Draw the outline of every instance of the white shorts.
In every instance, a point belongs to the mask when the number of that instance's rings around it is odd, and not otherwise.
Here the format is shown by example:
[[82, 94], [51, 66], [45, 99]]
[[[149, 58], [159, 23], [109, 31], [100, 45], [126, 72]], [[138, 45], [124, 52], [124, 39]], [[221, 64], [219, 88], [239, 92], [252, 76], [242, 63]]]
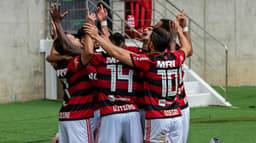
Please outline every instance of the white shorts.
[[96, 139], [95, 138], [95, 143], [119, 143], [121, 139], [122, 141], [126, 143], [141, 143], [143, 142], [141, 125], [140, 120], [140, 116], [139, 112], [130, 112], [126, 113], [120, 113], [109, 115], [108, 115], [101, 117], [99, 128]]
[[90, 119], [91, 125], [92, 130], [94, 138], [96, 137], [96, 134], [99, 126], [100, 118], [100, 110], [98, 109], [99, 110], [95, 110], [94, 113], [94, 117]]
[[182, 141], [183, 139], [182, 143], [187, 143], [187, 140], [189, 131], [190, 117], [190, 109], [191, 108], [187, 107], [181, 110], [182, 114]]
[[59, 121], [59, 143], [93, 143], [93, 138], [91, 129], [90, 120], [88, 119], [83, 119], [81, 120], [63, 121]]
[[140, 109], [139, 111], [140, 113], [141, 123], [143, 134], [144, 135], [145, 121], [145, 113], [144, 109]]
[[145, 120], [145, 131], [144, 140], [145, 142], [156, 143], [181, 143], [182, 141], [182, 121], [181, 117], [176, 117], [172, 118], [154, 119]]

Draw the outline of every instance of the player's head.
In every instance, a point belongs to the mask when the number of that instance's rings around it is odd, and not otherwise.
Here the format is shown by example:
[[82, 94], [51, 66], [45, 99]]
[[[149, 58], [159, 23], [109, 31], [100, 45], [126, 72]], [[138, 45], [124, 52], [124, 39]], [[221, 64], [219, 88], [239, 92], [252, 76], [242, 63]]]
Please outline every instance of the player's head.
[[169, 46], [170, 40], [170, 36], [169, 32], [168, 32], [162, 28], [158, 27], [160, 28], [154, 28], [150, 37], [150, 42], [149, 47], [151, 51], [164, 52]]
[[173, 52], [177, 50], [176, 47], [176, 33], [174, 31], [172, 32], [171, 33], [172, 29], [171, 31], [171, 26], [170, 26], [173, 21], [171, 20], [166, 19], [162, 19], [154, 26], [156, 27], [160, 27], [164, 29], [170, 33], [170, 38], [171, 40], [169, 45], [169, 49], [172, 53]]
[[150, 38], [150, 36], [154, 27], [152, 26], [148, 26], [150, 27], [145, 27], [147, 28], [143, 29], [142, 38], [142, 40], [149, 40]]
[[168, 31], [170, 30], [169, 23], [172, 21], [167, 19], [162, 19], [154, 26], [156, 27], [160, 27]]
[[84, 45], [83, 40], [84, 42], [84, 37], [86, 34], [82, 26], [79, 30], [78, 28], [77, 34], [76, 32], [75, 37], [79, 39], [81, 44]]
[[[71, 34], [65, 33], [68, 38], [75, 47], [79, 48], [83, 47], [82, 46], [79, 39], [75, 37], [75, 36]], [[60, 55], [64, 55], [68, 53], [65, 53], [65, 52], [59, 39], [56, 39], [53, 44], [54, 44], [54, 46], [56, 50]]]
[[[85, 39], [84, 38], [86, 34], [83, 27], [79, 28], [81, 29], [78, 29], [77, 33], [75, 35], [76, 38], [80, 39], [80, 42], [83, 46], [85, 43], [84, 44]], [[99, 44], [94, 40], [93, 39], [94, 43], [94, 47], [95, 49], [99, 48]]]
[[82, 27], [78, 29], [76, 34], [75, 35], [76, 38], [80, 39], [86, 34], [83, 28], [84, 27]]
[[125, 48], [125, 39], [123, 35], [117, 32], [109, 36], [109, 38], [114, 45], [115, 43], [115, 45], [120, 47]]

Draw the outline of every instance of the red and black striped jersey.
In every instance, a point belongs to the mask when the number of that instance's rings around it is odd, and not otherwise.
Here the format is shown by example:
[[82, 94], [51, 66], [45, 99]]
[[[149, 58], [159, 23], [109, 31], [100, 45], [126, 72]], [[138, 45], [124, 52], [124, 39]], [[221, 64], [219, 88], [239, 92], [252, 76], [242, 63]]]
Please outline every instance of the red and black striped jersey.
[[120, 61], [116, 59], [112, 57], [111, 57], [105, 53], [95, 53], [93, 57], [91, 58], [90, 63], [91, 64], [95, 66], [97, 71], [97, 88], [100, 110], [100, 112], [102, 116], [110, 114], [126, 112], [135, 111], [139, 110], [138, 109], [137, 105], [135, 103], [134, 97], [136, 94], [139, 74], [138, 72], [130, 67], [119, 62]]
[[184, 76], [184, 65], [181, 66], [179, 71], [181, 76], [180, 75], [179, 89], [178, 88], [179, 93], [178, 91], [179, 97], [179, 104], [181, 109], [183, 109], [187, 107], [188, 107], [188, 101], [187, 96], [186, 94], [183, 80]]
[[[187, 96], [186, 94], [183, 80], [184, 76], [184, 66], [183, 64], [180, 68], [179, 72], [181, 73], [179, 74], [183, 76], [180, 76], [179, 89], [178, 87], [179, 100], [179, 104], [181, 109], [183, 109], [187, 107], [188, 107], [188, 101]], [[181, 46], [180, 45], [176, 43], [176, 50], [182, 49], [181, 48]]]
[[57, 73], [57, 77], [62, 81], [64, 92], [64, 101], [59, 113], [59, 120], [63, 121], [64, 120], [72, 120], [83, 119], [93, 117], [93, 96], [94, 86], [92, 80], [90, 80], [90, 75], [91, 77], [93, 73], [97, 73], [94, 67], [89, 65], [83, 66], [81, 60], [81, 56], [77, 56], [72, 59], [73, 60], [68, 61], [58, 62], [55, 68]]
[[[138, 89], [136, 93], [137, 93], [135, 97], [136, 104], [137, 104], [140, 109], [144, 108], [144, 103], [145, 105], [144, 98], [144, 88], [143, 83], [144, 85], [143, 78], [143, 72], [140, 72], [140, 79], [138, 80], [138, 84], [137, 89]], [[139, 47], [133, 46], [127, 46], [126, 49], [127, 50], [131, 51], [138, 54], [148, 54], [148, 51], [146, 51]]]
[[184, 52], [179, 50], [173, 53], [168, 52], [168, 51], [161, 55], [157, 54], [146, 55], [144, 54], [131, 54], [131, 58], [133, 62], [135, 68], [138, 68], [143, 71], [144, 88], [144, 92], [145, 96], [144, 97], [145, 107], [144, 107], [147, 119], [160, 118], [165, 118], [179, 116], [181, 115], [181, 113], [178, 101], [178, 93], [179, 73], [179, 69], [183, 63], [185, 58]]

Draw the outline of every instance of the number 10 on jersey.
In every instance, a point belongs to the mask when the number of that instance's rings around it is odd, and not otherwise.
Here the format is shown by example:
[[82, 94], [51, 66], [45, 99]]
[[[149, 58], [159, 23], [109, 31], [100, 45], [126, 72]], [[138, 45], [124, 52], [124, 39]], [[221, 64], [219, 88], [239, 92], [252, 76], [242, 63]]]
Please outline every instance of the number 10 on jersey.
[[167, 70], [163, 69], [164, 70], [157, 70], [157, 74], [162, 76], [162, 97], [166, 98], [175, 96], [177, 95], [178, 85], [178, 70], [176, 69]]

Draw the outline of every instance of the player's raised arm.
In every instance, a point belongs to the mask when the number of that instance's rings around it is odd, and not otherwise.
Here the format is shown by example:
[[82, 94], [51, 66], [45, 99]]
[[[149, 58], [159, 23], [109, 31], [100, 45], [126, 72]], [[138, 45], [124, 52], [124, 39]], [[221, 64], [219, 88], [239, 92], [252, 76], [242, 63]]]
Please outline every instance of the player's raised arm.
[[[187, 39], [192, 49], [192, 44], [191, 39], [189, 34], [187, 25], [186, 18], [184, 14], [184, 8], [181, 13], [182, 14], [178, 14], [176, 17], [176, 19], [179, 23], [183, 30], [183, 33], [184, 35]], [[193, 52], [193, 48], [190, 53], [189, 52], [188, 56], [192, 56]]]
[[[82, 54], [81, 56], [81, 60], [83, 64], [84, 65], [88, 63], [94, 53], [93, 47], [94, 49], [94, 43], [90, 36], [87, 34], [85, 34], [82, 38], [82, 42], [84, 47], [82, 48], [84, 49]], [[96, 17], [95, 13], [91, 13], [90, 15], [89, 10], [88, 8], [87, 10], [87, 23], [94, 24], [96, 19]]]
[[58, 5], [58, 9], [56, 3], [53, 5], [52, 5], [51, 9], [49, 9], [50, 14], [54, 23], [56, 27], [58, 37], [60, 41], [60, 43], [61, 43], [64, 50], [65, 51], [69, 54], [73, 56], [78, 55], [82, 53], [82, 50], [78, 48], [75, 47], [68, 38], [65, 34], [63, 28], [61, 24], [62, 19], [66, 16], [68, 12], [67, 11], [62, 14], [61, 15], [60, 8], [60, 4]]
[[133, 64], [130, 55], [132, 52], [129, 51], [122, 48], [116, 46], [110, 42], [106, 40], [100, 36], [99, 36], [97, 27], [94, 25], [87, 23], [84, 27], [87, 34], [88, 34], [99, 43], [104, 50], [111, 56], [116, 58], [125, 64], [126, 64], [133, 67]]
[[64, 60], [69, 60], [73, 58], [70, 56], [65, 55], [61, 55], [57, 52], [55, 48], [56, 46], [56, 42], [57, 42], [59, 41], [54, 41], [53, 45], [52, 46], [51, 52], [50, 53], [47, 57], [46, 60], [54, 66], [56, 62]]
[[189, 43], [189, 42], [185, 36], [180, 28], [179, 22], [177, 21], [173, 21], [172, 24], [174, 24], [176, 31], [178, 35], [179, 40], [182, 48], [180, 49], [184, 51], [185, 55], [185, 57], [188, 57], [190, 54], [192, 50], [192, 48], [190, 44]]
[[108, 28], [107, 21], [108, 13], [106, 7], [105, 9], [101, 3], [100, 5], [96, 10], [96, 14], [98, 18], [99, 22], [100, 20], [101, 25], [101, 29], [103, 34], [106, 38], [110, 36], [109, 30]]
[[53, 38], [54, 42], [53, 41], [52, 47], [50, 53], [47, 57], [46, 60], [53, 66], [55, 65], [57, 61], [65, 60], [69, 60], [73, 58], [70, 56], [64, 55], [60, 55], [58, 51], [54, 48], [57, 46], [60, 46], [58, 38], [57, 33], [56, 27], [53, 21], [51, 21], [53, 34]]

